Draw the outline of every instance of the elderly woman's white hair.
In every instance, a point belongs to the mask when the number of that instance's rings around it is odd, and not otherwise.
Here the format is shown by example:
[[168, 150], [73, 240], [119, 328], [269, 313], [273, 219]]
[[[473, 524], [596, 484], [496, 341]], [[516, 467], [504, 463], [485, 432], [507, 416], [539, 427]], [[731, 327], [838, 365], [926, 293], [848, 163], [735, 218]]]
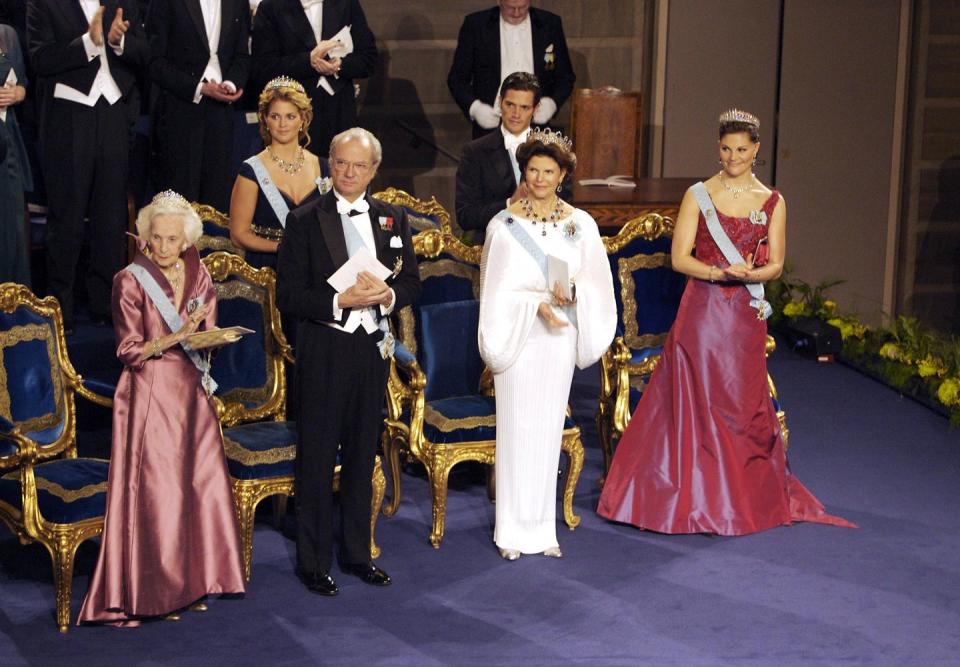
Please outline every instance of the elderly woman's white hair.
[[382, 149], [381, 144], [377, 137], [367, 130], [360, 127], [355, 127], [346, 130], [334, 136], [331, 142], [329, 155], [332, 157], [335, 153], [338, 146], [349, 141], [357, 141], [365, 143], [371, 147], [373, 160], [374, 164], [379, 164], [382, 159]]
[[153, 220], [160, 215], [178, 216], [182, 217], [184, 222], [184, 233], [188, 247], [194, 245], [202, 235], [203, 230], [202, 223], [197, 213], [186, 199], [172, 190], [166, 190], [155, 195], [150, 204], [141, 209], [137, 217], [136, 224], [138, 235], [145, 242], [150, 236]]

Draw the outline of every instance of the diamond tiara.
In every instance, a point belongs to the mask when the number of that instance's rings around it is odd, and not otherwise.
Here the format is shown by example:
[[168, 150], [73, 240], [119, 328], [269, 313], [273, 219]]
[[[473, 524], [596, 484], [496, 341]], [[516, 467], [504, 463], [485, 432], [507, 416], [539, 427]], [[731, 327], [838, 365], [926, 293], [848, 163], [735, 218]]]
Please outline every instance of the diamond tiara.
[[758, 129], [760, 128], [760, 123], [757, 117], [745, 111], [736, 108], [732, 108], [719, 115], [719, 123], [721, 124], [731, 122], [740, 122], [748, 124]]
[[305, 93], [305, 90], [302, 84], [293, 78], [286, 76], [279, 76], [269, 81], [265, 86], [264, 91], [275, 90], [286, 88], [291, 88], [300, 93]]
[[544, 144], [555, 144], [563, 148], [567, 151], [572, 151], [573, 144], [571, 139], [564, 136], [561, 132], [543, 128], [533, 128], [530, 132], [526, 141], [538, 141]]
[[188, 209], [192, 208], [190, 203], [181, 195], [172, 190], [166, 190], [156, 194], [151, 201], [151, 205]]

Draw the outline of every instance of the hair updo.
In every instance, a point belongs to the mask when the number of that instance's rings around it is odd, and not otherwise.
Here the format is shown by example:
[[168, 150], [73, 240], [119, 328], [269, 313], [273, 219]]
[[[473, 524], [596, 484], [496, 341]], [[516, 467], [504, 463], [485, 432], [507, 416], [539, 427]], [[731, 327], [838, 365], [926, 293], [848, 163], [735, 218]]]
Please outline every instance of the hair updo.
[[308, 130], [312, 122], [314, 113], [311, 98], [307, 96], [302, 85], [292, 79], [278, 78], [267, 84], [267, 85], [260, 95], [258, 101], [259, 134], [265, 146], [270, 146], [272, 139], [266, 120], [272, 103], [277, 100], [287, 101], [292, 104], [298, 109], [302, 122], [298, 135], [298, 141], [304, 142], [303, 146], [308, 146], [310, 142]]
[[564, 180], [570, 179], [577, 163], [577, 159], [575, 153], [561, 144], [543, 140], [534, 136], [532, 132], [530, 136], [516, 151], [516, 156], [521, 174], [525, 173], [527, 165], [532, 158], [539, 156], [548, 157], [555, 161], [561, 169], [566, 172]]

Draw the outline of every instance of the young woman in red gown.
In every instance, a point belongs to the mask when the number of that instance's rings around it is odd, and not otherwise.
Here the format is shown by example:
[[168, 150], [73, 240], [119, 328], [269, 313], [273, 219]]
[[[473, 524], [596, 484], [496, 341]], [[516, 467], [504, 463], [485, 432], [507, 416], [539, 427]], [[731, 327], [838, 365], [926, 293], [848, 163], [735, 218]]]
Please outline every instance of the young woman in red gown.
[[[789, 471], [781, 431], [769, 393], [765, 355], [767, 328], [746, 283], [764, 283], [781, 276], [785, 254], [786, 203], [777, 191], [765, 187], [750, 170], [759, 149], [759, 120], [747, 113], [734, 109], [721, 114], [718, 145], [721, 170], [706, 181], [707, 213], [715, 218], [744, 261], [730, 263], [711, 234], [692, 187], [683, 198], [674, 233], [671, 252], [673, 269], [690, 276], [675, 321], [665, 343], [661, 358], [618, 446], [599, 503], [599, 515], [656, 532], [743, 535], [802, 520], [852, 527], [848, 521], [828, 515], [821, 504]], [[766, 239], [765, 257], [755, 257], [762, 239]]]

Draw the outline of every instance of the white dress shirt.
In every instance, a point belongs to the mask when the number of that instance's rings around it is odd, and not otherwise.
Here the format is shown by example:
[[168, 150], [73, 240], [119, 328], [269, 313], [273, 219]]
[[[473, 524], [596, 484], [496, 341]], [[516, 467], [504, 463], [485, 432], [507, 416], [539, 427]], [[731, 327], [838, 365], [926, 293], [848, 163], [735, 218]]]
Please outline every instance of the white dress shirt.
[[534, 73], [532, 34], [531, 20], [529, 14], [522, 22], [516, 25], [510, 24], [500, 17], [500, 36], [501, 84], [506, 77], [515, 72], [523, 72]]
[[[372, 223], [369, 213], [369, 204], [363, 196], [351, 203], [334, 190], [337, 201], [337, 211], [342, 216], [352, 210], [361, 213], [348, 218], [360, 236], [364, 244], [375, 258], [377, 254], [376, 243], [372, 228]], [[353, 308], [343, 324], [326, 323], [332, 327], [348, 333], [353, 333], [361, 325], [369, 335], [379, 329], [372, 307]], [[385, 316], [391, 313], [396, 300], [395, 293], [391, 287], [391, 300], [388, 306], [380, 305], [381, 315]], [[342, 309], [339, 305], [339, 294], [335, 294], [333, 301], [333, 319], [339, 319], [342, 315]]]
[[[96, 46], [87, 31], [82, 35], [82, 42], [89, 61], [100, 57], [100, 68], [89, 91], [85, 93], [62, 83], [56, 83], [53, 95], [56, 98], [72, 101], [92, 108], [102, 96], [111, 105], [117, 102], [123, 95], [110, 72], [108, 60], [104, 46]], [[100, 7], [99, 0], [66, 0], [79, 2], [88, 23], [92, 21], [96, 12]], [[122, 54], [125, 38], [121, 38], [120, 47], [111, 47], [118, 56]], [[104, 35], [104, 45], [107, 45], [107, 35]]]
[[322, 41], [321, 30], [322, 32], [323, 10], [323, 0], [300, 0], [306, 14], [307, 18], [315, 37], [317, 44]]
[[212, 82], [223, 83], [229, 86], [232, 92], [236, 92], [236, 86], [231, 81], [223, 81], [223, 77], [218, 56], [219, 41], [221, 30], [221, 0], [199, 0], [200, 7], [202, 12], [210, 56], [207, 64], [195, 91], [193, 102], [198, 105], [203, 97], [201, 91], [204, 82]]
[[[500, 129], [504, 139], [504, 145], [509, 154], [511, 163], [514, 170], [514, 174], [517, 186], [521, 182], [522, 176], [519, 172], [519, 165], [516, 156], [516, 152], [519, 146], [525, 142], [530, 132], [529, 126], [522, 132], [518, 135], [515, 135], [510, 132], [501, 124]], [[511, 205], [509, 196], [507, 202], [507, 206]]]

